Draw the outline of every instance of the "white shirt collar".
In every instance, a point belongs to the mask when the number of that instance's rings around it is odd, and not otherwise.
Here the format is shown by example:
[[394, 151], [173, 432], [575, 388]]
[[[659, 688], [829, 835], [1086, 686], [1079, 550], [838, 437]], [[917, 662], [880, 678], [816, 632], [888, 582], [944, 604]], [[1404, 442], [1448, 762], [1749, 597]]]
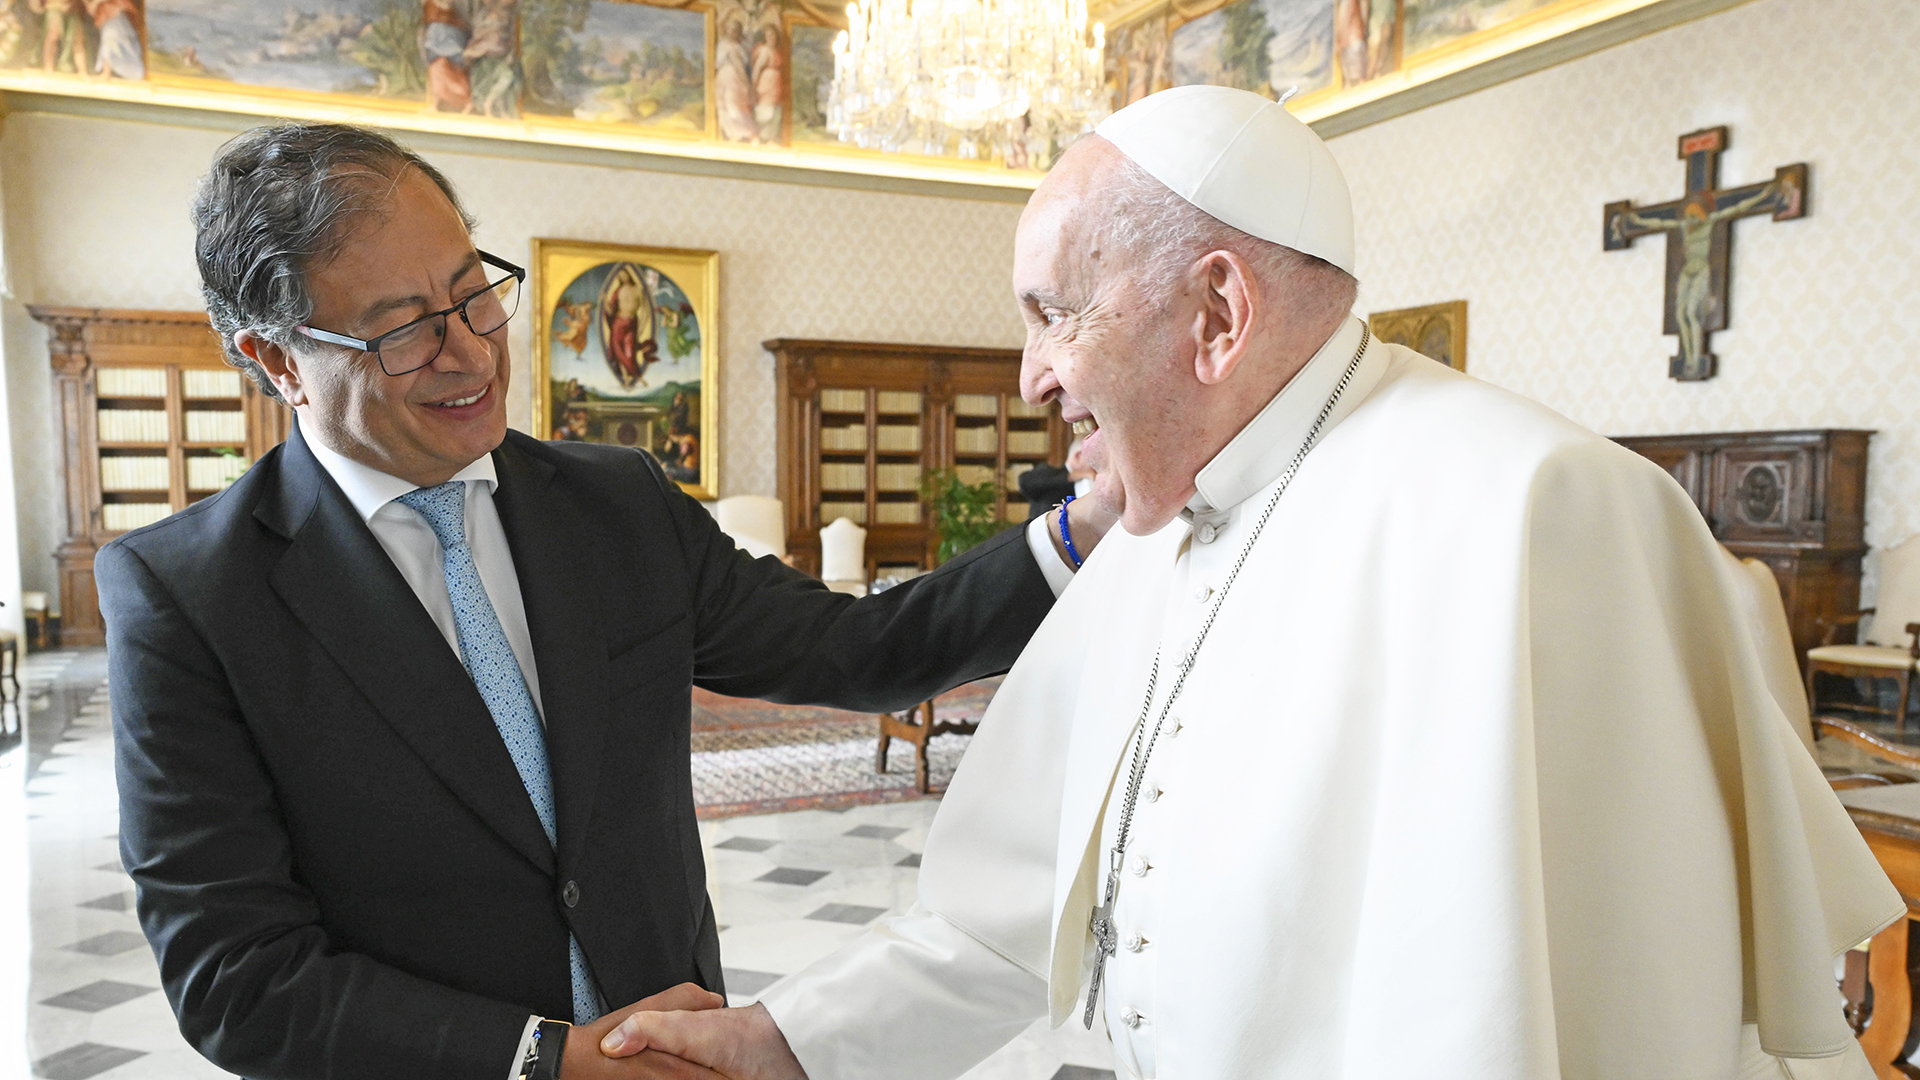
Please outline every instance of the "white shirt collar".
[[[323, 468], [334, 480], [365, 522], [396, 498], [417, 489], [418, 485], [355, 461], [326, 446], [314, 433], [303, 428], [301, 433], [307, 445]], [[453, 476], [451, 480], [485, 482], [490, 489], [497, 487], [497, 473], [491, 453], [480, 457]]]
[[[1280, 391], [1195, 477], [1196, 492], [1180, 516], [1222, 523], [1236, 506], [1277, 480], [1295, 455], [1360, 345], [1366, 324], [1351, 316]], [[1322, 438], [1370, 391], [1384, 368], [1385, 352], [1369, 344], [1366, 357], [1319, 433]]]

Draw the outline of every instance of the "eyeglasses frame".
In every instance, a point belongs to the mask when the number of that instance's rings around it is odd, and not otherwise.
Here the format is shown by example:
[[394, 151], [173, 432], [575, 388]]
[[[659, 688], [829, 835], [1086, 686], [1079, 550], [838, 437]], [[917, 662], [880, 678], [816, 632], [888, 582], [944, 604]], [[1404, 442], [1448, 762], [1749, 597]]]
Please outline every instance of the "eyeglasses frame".
[[[378, 351], [382, 341], [434, 318], [442, 318], [456, 314], [475, 336], [483, 336], [475, 329], [468, 316], [467, 307], [474, 300], [505, 282], [506, 278], [501, 278], [468, 295], [448, 308], [424, 314], [400, 326], [369, 339], [362, 339], [301, 324], [292, 328], [314, 340], [347, 347], [373, 354], [382, 371], [390, 377], [398, 377], [421, 369], [433, 363], [444, 349], [444, 334], [441, 340], [442, 348], [422, 364], [398, 373], [387, 371]], [[524, 289], [528, 274], [526, 269], [477, 248], [476, 253], [482, 261], [504, 270], [519, 283], [518, 287]], [[504, 322], [487, 333], [495, 333], [505, 326]], [[509, 313], [508, 322], [514, 313]]]

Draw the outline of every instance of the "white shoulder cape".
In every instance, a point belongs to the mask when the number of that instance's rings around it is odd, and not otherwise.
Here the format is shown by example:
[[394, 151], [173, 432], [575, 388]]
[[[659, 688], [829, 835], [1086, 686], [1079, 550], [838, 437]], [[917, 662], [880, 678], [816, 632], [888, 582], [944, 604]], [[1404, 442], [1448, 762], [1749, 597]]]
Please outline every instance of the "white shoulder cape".
[[[1395, 346], [1373, 346], [1344, 408], [1283, 499], [1214, 629], [1191, 679], [1214, 772], [1198, 794], [1178, 879], [1179, 938], [1161, 944], [1159, 1076], [1166, 1080], [1278, 1078], [1517, 1080], [1732, 1077], [1745, 1039], [1782, 1058], [1834, 1058], [1829, 1076], [1865, 1065], [1840, 1014], [1831, 960], [1906, 911], [1774, 700], [1730, 569], [1693, 504], [1662, 469], [1542, 408]], [[1189, 528], [1180, 521], [1149, 537], [1110, 534], [1067, 591], [999, 691], [937, 816], [924, 857], [918, 906], [773, 989], [763, 998], [814, 1079], [956, 1076], [1044, 1013], [1071, 1022], [1089, 964], [1088, 916], [1099, 882], [1098, 828], [1160, 636], [1167, 581]]]

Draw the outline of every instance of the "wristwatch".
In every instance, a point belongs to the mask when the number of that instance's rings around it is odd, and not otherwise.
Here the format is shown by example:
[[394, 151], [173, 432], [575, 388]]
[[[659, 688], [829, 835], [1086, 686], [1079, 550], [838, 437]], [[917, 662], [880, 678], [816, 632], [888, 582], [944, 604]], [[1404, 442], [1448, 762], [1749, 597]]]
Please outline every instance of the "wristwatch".
[[565, 1047], [571, 1025], [561, 1021], [543, 1019], [537, 1024], [516, 1080], [558, 1080]]

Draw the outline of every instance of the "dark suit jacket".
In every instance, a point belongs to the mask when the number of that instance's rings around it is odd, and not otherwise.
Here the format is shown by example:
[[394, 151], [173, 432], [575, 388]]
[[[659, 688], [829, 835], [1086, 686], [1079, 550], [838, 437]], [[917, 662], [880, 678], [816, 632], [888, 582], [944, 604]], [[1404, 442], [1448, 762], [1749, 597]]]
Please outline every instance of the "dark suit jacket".
[[1023, 496], [1029, 500], [1029, 519], [1044, 513], [1074, 494], [1074, 483], [1067, 468], [1041, 463], [1030, 468], [1020, 476], [1018, 483]]
[[571, 1017], [567, 932], [575, 933], [609, 1005], [619, 1006], [686, 980], [721, 989], [718, 942], [706, 890], [689, 773], [690, 688], [868, 711], [904, 708], [947, 687], [1008, 668], [1053, 601], [1017, 530], [916, 581], [856, 602], [771, 559], [749, 559], [644, 454], [599, 445], [543, 443], [513, 433], [497, 451], [496, 501], [521, 584], [541, 687], [557, 806], [558, 850], [551, 849], [477, 688], [381, 547], [297, 433], [223, 494], [102, 548], [96, 566], [107, 630], [124, 861], [138, 888], [138, 911], [185, 1036], [216, 1065], [253, 1077], [490, 1078], [505, 1073], [529, 1013]]

